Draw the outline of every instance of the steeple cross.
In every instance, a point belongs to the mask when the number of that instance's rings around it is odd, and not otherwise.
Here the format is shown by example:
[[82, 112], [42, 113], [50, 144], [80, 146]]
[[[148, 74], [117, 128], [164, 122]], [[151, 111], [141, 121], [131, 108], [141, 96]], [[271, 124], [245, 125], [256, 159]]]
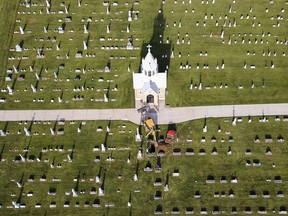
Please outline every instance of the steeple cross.
[[148, 52], [150, 52], [152, 47], [149, 43], [147, 46], [148, 50]]

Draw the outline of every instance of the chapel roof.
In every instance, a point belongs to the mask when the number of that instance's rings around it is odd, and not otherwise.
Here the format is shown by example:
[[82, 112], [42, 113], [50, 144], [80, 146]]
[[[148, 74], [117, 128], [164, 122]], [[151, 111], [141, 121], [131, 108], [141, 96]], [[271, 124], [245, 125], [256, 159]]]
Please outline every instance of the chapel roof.
[[152, 89], [157, 95], [159, 92], [159, 90], [155, 82], [154, 82], [150, 80], [147, 82], [145, 82], [142, 88], [142, 89], [141, 93], [144, 94], [150, 89]]

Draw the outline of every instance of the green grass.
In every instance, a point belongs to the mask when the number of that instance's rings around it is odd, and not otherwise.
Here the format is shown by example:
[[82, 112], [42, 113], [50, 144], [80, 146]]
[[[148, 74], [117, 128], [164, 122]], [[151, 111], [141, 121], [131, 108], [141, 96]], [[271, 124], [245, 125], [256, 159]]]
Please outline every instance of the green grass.
[[[1, 74], [4, 74], [6, 69], [8, 54], [9, 47], [11, 43], [12, 39], [13, 31], [15, 25], [16, 9], [17, 11], [19, 1], [15, 1], [3, 0], [0, 5], [0, 9], [1, 13], [0, 18], [1, 18], [0, 27], [0, 35], [1, 39], [0, 54], [0, 70]], [[3, 80], [3, 76], [0, 83], [2, 84]]]
[[[148, 157], [145, 153], [144, 159], [137, 161], [136, 156], [141, 143], [135, 143], [134, 138], [136, 125], [126, 122], [112, 121], [110, 128], [114, 135], [108, 135], [107, 147], [128, 147], [130, 150], [109, 150], [103, 153], [92, 151], [93, 147], [98, 146], [105, 141], [105, 129], [108, 123], [107, 121], [86, 122], [82, 127], [81, 134], [76, 132], [80, 122], [77, 120], [74, 125], [68, 122], [63, 126], [56, 125], [56, 129], [64, 128], [64, 135], [51, 136], [49, 128], [54, 126], [54, 121], [50, 125], [42, 123], [32, 124], [32, 133], [39, 132], [39, 136], [26, 137], [22, 127], [30, 127], [30, 122], [25, 125], [20, 125], [16, 122], [9, 122], [6, 129], [10, 134], [1, 138], [1, 150], [5, 146], [2, 156], [1, 169], [0, 202], [2, 206], [0, 214], [11, 215], [19, 214], [24, 215], [37, 215], [41, 214], [56, 215], [62, 214], [69, 215], [91, 214], [104, 215], [152, 215], [157, 205], [162, 205], [164, 212], [171, 212], [173, 207], [178, 207], [182, 215], [187, 207], [193, 207], [196, 216], [204, 206], [210, 214], [215, 206], [219, 206], [220, 210], [230, 214], [231, 208], [235, 206], [240, 214], [246, 206], [250, 206], [255, 214], [260, 206], [264, 206], [270, 215], [274, 208], [277, 212], [282, 205], [287, 208], [287, 182], [288, 176], [286, 171], [287, 163], [286, 156], [288, 149], [286, 140], [282, 144], [276, 141], [280, 134], [287, 140], [286, 133], [288, 126], [284, 121], [276, 122], [273, 117], [268, 117], [268, 122], [260, 124], [258, 117], [253, 117], [251, 124], [246, 117], [235, 126], [231, 125], [232, 118], [226, 122], [224, 118], [207, 119], [208, 133], [201, 132], [205, 120], [192, 121], [176, 125], [177, 139], [168, 153], [160, 159], [162, 170], [159, 174], [153, 171], [157, 163], [157, 156]], [[26, 203], [26, 209], [7, 209], [11, 202], [18, 199], [21, 189], [17, 187], [16, 182], [20, 180], [23, 173], [24, 192], [34, 191], [33, 197], [21, 196], [21, 203]], [[42, 148], [48, 148], [47, 152], [42, 154], [42, 162], [13, 162], [14, 157], [20, 154], [25, 156], [24, 148], [28, 148], [27, 157], [34, 155], [38, 157]], [[105, 197], [88, 194], [92, 187], [96, 187], [98, 193], [99, 184], [95, 184], [95, 178], [101, 168], [101, 179], [105, 178], [104, 186], [105, 190]], [[81, 194], [77, 197], [67, 196], [64, 192], [70, 192], [77, 184], [72, 180], [80, 174], [79, 190], [85, 190], [85, 194]], [[164, 192], [164, 186], [153, 186], [155, 178], [161, 178], [164, 185], [167, 179], [168, 175], [169, 192]], [[245, 166], [246, 160], [254, 160], [259, 159], [262, 165], [258, 167], [253, 166], [249, 167]], [[75, 146], [72, 163], [64, 161], [71, 152], [67, 150], [72, 148], [75, 142]], [[155, 191], [162, 191], [163, 200], [154, 200]], [[207, 175], [214, 175], [216, 182], [211, 184], [206, 183]], [[143, 172], [144, 168], [148, 162], [152, 164], [153, 172]], [[48, 196], [47, 193], [50, 187], [56, 188], [56, 196]], [[176, 156], [172, 154], [174, 148], [181, 148], [182, 156]], [[91, 206], [95, 199], [99, 199], [101, 205], [98, 209]], [[133, 176], [139, 163], [138, 173], [139, 181], [133, 182]], [[256, 190], [258, 197], [254, 199], [248, 197], [251, 190]], [[195, 154], [191, 156], [184, 155], [187, 148], [192, 148]], [[274, 183], [274, 176], [280, 176], [284, 182], [280, 184]], [[270, 192], [270, 198], [266, 199], [261, 196], [264, 189]], [[214, 198], [214, 192], [225, 193], [226, 197]], [[237, 175], [238, 180], [237, 184], [230, 183], [231, 176]], [[272, 143], [265, 142], [265, 135], [271, 135], [273, 139]], [[50, 201], [55, 201], [58, 206], [54, 209], [49, 209]], [[162, 125], [159, 134], [164, 135], [168, 126]], [[174, 169], [179, 169], [180, 177], [172, 177]], [[39, 182], [40, 178], [45, 173], [47, 177], [47, 182]], [[283, 191], [285, 198], [276, 197], [277, 191]], [[33, 183], [27, 181], [31, 174], [36, 175]], [[197, 190], [201, 193], [201, 199], [193, 198]], [[221, 176], [226, 176], [228, 183], [220, 183]], [[64, 201], [70, 201], [70, 208], [63, 208]], [[218, 155], [211, 156], [212, 148], [217, 148]], [[65, 148], [63, 152], [53, 150], [61, 145]], [[201, 149], [205, 149], [206, 155], [201, 157], [198, 153]], [[34, 205], [39, 202], [43, 205], [41, 209], [35, 209]], [[108, 156], [115, 157], [115, 162], [106, 161]], [[255, 135], [259, 135], [260, 143], [254, 143]], [[271, 150], [273, 155], [265, 155], [268, 146]], [[53, 177], [60, 178], [62, 182], [52, 182]], [[131, 193], [131, 208], [126, 206]], [[96, 155], [100, 156], [100, 162], [93, 162]], [[95, 132], [99, 125], [103, 128], [103, 132]], [[108, 208], [104, 206], [111, 202], [116, 206]], [[230, 189], [234, 194], [234, 199], [228, 196]], [[251, 149], [252, 155], [244, 154], [247, 149]], [[55, 159], [55, 168], [51, 169], [50, 164]], [[90, 207], [83, 207], [86, 200], [90, 203]], [[75, 209], [74, 204], [80, 201], [80, 207]], [[130, 153], [132, 163], [126, 164]], [[232, 151], [232, 155], [226, 155], [229, 147]], [[210, 141], [213, 136], [218, 140], [214, 143]], [[143, 152], [145, 152], [147, 144], [143, 142]], [[228, 142], [229, 136], [233, 137], [234, 142]], [[56, 167], [58, 163], [62, 163], [62, 168]], [[127, 132], [121, 134], [118, 130], [124, 130]], [[204, 135], [206, 142], [200, 142]], [[5, 128], [5, 123], [1, 123], [1, 128]], [[267, 182], [266, 178], [271, 178], [272, 182]], [[44, 159], [49, 159], [49, 163], [45, 163]], [[220, 125], [222, 132], [217, 132]], [[15, 193], [15, 197], [11, 197], [11, 193]], [[20, 129], [21, 135], [16, 134]], [[193, 139], [192, 143], [186, 140]], [[222, 137], [226, 142], [221, 142]], [[276, 167], [271, 167], [274, 162]], [[45, 137], [42, 133], [46, 133]]]
[[[133, 1], [128, 1], [126, 6], [124, 1], [120, 1], [118, 6], [110, 5], [110, 14], [106, 15], [106, 9], [101, 2], [86, 0], [79, 8], [75, 2], [70, 4], [69, 14], [59, 14], [60, 10], [64, 10], [59, 1], [52, 2], [51, 13], [47, 14], [42, 1], [34, 1], [39, 5], [28, 8], [19, 5], [17, 1], [1, 3], [3, 22], [2, 34], [5, 41], [1, 47], [2, 90], [8, 85], [14, 87], [14, 94], [10, 95], [6, 92], [0, 92], [0, 98], [6, 98], [7, 102], [1, 104], [1, 109], [50, 109], [73, 108], [107, 108], [134, 107], [134, 92], [132, 88], [132, 72], [138, 72], [141, 59], [146, 53], [146, 44], [152, 43], [152, 52], [157, 56], [162, 70], [169, 63], [167, 96], [166, 103], [173, 107], [182, 106], [255, 103], [278, 103], [287, 101], [286, 91], [287, 85], [287, 56], [282, 56], [282, 52], [287, 52], [285, 43], [286, 39], [286, 14], [281, 11], [282, 7], [287, 12], [287, 4], [277, 1], [272, 5], [267, 2], [260, 4], [256, 1], [244, 1], [233, 3], [223, 1], [212, 4], [201, 4], [201, 1], [193, 1], [191, 5], [187, 1], [181, 2], [167, 1], [162, 6], [162, 15], [157, 12], [161, 6], [161, 1], [150, 1], [136, 6]], [[95, 53], [96, 58], [75, 59], [76, 52], [83, 49], [83, 41], [87, 40], [89, 35], [88, 49], [83, 55]], [[4, 82], [7, 69], [12, 69], [13, 65], [27, 72], [12, 73], [12, 81]], [[140, 49], [131, 51], [119, 49], [127, 44], [127, 40], [131, 35], [134, 39], [134, 45]], [[108, 87], [110, 87], [109, 98], [117, 101], [107, 103], [99, 102], [92, 102], [91, 99], [102, 99]], [[139, 11], [138, 19], [129, 23], [127, 19], [128, 12], [133, 7], [134, 11]], [[64, 23], [67, 16], [72, 16], [72, 22], [66, 22], [65, 33], [61, 34], [53, 31]], [[19, 53], [9, 50], [14, 47], [24, 40], [23, 48], [30, 48]], [[30, 85], [37, 85], [35, 72], [41, 75], [37, 92], [33, 94]], [[36, 59], [36, 49], [44, 47], [45, 59]], [[89, 17], [93, 20], [89, 24], [89, 34], [83, 34], [83, 26]], [[199, 85], [201, 75], [203, 90], [190, 90], [190, 84]], [[111, 73], [106, 73], [95, 72], [104, 69], [109, 61], [111, 65]], [[25, 34], [11, 33], [26, 25]], [[185, 65], [187, 61], [191, 69], [183, 70], [179, 69], [180, 63]], [[101, 48], [108, 46], [118, 46], [118, 50], [107, 50]], [[225, 70], [215, 70], [217, 63], [221, 69], [222, 59], [225, 64]], [[74, 87], [85, 87], [85, 91], [73, 92]], [[220, 83], [229, 85], [227, 89], [219, 89]], [[81, 71], [86, 68], [86, 74], [74, 72], [78, 67]], [[233, 25], [234, 19], [237, 23], [237, 28], [228, 26], [230, 21]], [[221, 40], [220, 33], [223, 27], [226, 36]], [[25, 75], [25, 81], [17, 81], [19, 75]], [[74, 101], [73, 97], [84, 97], [82, 101]], [[48, 33], [44, 35], [43, 28], [49, 25]], [[65, 64], [64, 70], [57, 70], [60, 64]], [[110, 34], [106, 34], [107, 24], [111, 27]], [[207, 52], [209, 56], [199, 56], [200, 52]], [[118, 92], [110, 91], [118, 84]], [[169, 59], [172, 48], [175, 58]], [[45, 102], [40, 103], [36, 102], [39, 98], [43, 98]], [[34, 65], [34, 71], [30, 73], [29, 66]], [[54, 80], [54, 72], [58, 72], [58, 79]], [[58, 103], [58, 98], [62, 95], [63, 103]], [[204, 64], [208, 64], [210, 69], [203, 69]], [[278, 21], [281, 27], [272, 27]], [[60, 50], [56, 52], [56, 45], [60, 44]], [[272, 60], [276, 68], [270, 69]], [[256, 65], [256, 69], [249, 69], [252, 64]], [[81, 77], [80, 81], [74, 80], [77, 75]], [[282, 16], [284, 20], [277, 20], [277, 16]], [[130, 32], [127, 34], [127, 27], [130, 23]], [[129, 63], [131, 67], [131, 72], [127, 72]], [[206, 27], [202, 27], [203, 21], [207, 22]], [[232, 13], [228, 12], [230, 4], [232, 8]], [[247, 65], [247, 69], [243, 69], [244, 61]], [[104, 82], [98, 82], [98, 78], [103, 78]], [[29, 58], [20, 60], [21, 55]], [[105, 41], [100, 41], [100, 37], [105, 37]], [[106, 80], [114, 80], [109, 85]], [[178, 27], [181, 18], [182, 28]], [[176, 43], [179, 34], [180, 44]], [[265, 13], [265, 8], [269, 8], [269, 12]], [[245, 19], [239, 19], [242, 13]], [[159, 44], [161, 35], [163, 44]], [[55, 36], [57, 42], [51, 42]], [[253, 81], [255, 88], [250, 88]], [[64, 57], [69, 53], [70, 59]], [[6, 12], [14, 16], [6, 16]], [[203, 20], [206, 12], [207, 20]], [[231, 45], [227, 44], [231, 37]], [[243, 37], [246, 44], [241, 43]], [[8, 57], [16, 58], [8, 61]], [[241, 84], [244, 89], [238, 89]], [[218, 20], [219, 26], [214, 25]], [[181, 58], [177, 57], [181, 51]], [[166, 54], [168, 58], [161, 58]], [[21, 103], [14, 102], [21, 99]], [[253, 22], [257, 24], [252, 28]], [[165, 43], [168, 38], [170, 43]], [[250, 39], [252, 44], [247, 44]], [[271, 55], [267, 56], [270, 49]], [[210, 90], [205, 88], [210, 85]], [[195, 26], [198, 20], [199, 26]], [[187, 44], [189, 37], [191, 42]], [[199, 69], [195, 68], [199, 63]], [[265, 88], [262, 87], [264, 81]], [[266, 55], [262, 56], [263, 51]], [[52, 98], [55, 102], [51, 103]]]

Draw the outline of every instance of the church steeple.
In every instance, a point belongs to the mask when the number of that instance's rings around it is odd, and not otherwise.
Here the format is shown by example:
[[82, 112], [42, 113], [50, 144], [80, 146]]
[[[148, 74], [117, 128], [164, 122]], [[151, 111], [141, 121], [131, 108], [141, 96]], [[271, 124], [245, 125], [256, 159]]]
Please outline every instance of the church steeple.
[[145, 75], [146, 76], [150, 77], [155, 75], [158, 74], [158, 66], [157, 59], [152, 56], [151, 49], [152, 47], [149, 43], [147, 47], [148, 48], [148, 52], [144, 59], [143, 57], [142, 60], [141, 69], [141, 73]]

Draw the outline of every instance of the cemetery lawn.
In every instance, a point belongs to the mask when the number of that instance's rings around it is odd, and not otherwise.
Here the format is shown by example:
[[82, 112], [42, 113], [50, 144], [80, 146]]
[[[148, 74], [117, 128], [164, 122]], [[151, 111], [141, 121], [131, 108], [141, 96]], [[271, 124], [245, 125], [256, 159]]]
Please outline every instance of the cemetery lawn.
[[[195, 215], [199, 215], [201, 209], [205, 208], [209, 214], [218, 210], [225, 214], [230, 214], [232, 207], [236, 208], [238, 214], [242, 214], [246, 207], [250, 207], [254, 213], [261, 209], [271, 215], [273, 211], [279, 212], [280, 207], [287, 210], [287, 186], [288, 176], [286, 171], [287, 163], [286, 155], [288, 151], [287, 141], [277, 142], [281, 135], [286, 140], [287, 123], [280, 116], [280, 121], [275, 121], [275, 117], [268, 117], [268, 122], [259, 122], [259, 117], [253, 117], [251, 124], [246, 117], [238, 121], [237, 126], [232, 126], [231, 119], [218, 118], [205, 120], [208, 128], [207, 134], [202, 132], [204, 120], [191, 121], [176, 125], [177, 139], [167, 154], [159, 159], [156, 155], [149, 157], [145, 154], [147, 143], [143, 142], [144, 159], [137, 161], [137, 153], [141, 144], [134, 141], [136, 125], [128, 122], [88, 121], [81, 128], [81, 133], [77, 132], [80, 121], [60, 125], [46, 122], [24, 123], [13, 122], [1, 123], [0, 128], [4, 128], [10, 134], [1, 138], [0, 145], [1, 159], [0, 194], [0, 214], [11, 215], [60, 215], [152, 215], [157, 207], [170, 214], [174, 210], [179, 209], [181, 215], [185, 214], [186, 208], [192, 208]], [[22, 204], [26, 204], [26, 208], [8, 208], [13, 202], [18, 200]], [[50, 135], [50, 128], [59, 129], [64, 129], [64, 135]], [[167, 125], [161, 125], [159, 134], [164, 135], [167, 130]], [[13, 160], [19, 160], [19, 154], [31, 162], [13, 162]], [[26, 137], [23, 127], [30, 128], [32, 136]], [[159, 177], [162, 181], [162, 186], [154, 186], [154, 182]], [[162, 172], [155, 172], [156, 163], [161, 164]], [[105, 196], [99, 196], [99, 187], [105, 188]], [[77, 197], [73, 197], [71, 191], [74, 187], [79, 192]], [[101, 143], [106, 143], [107, 151], [101, 153]], [[144, 168], [150, 164], [153, 172], [145, 172]], [[162, 199], [154, 199], [156, 192], [162, 194]], [[138, 182], [133, 180], [134, 173], [138, 171]], [[276, 176], [282, 179], [282, 183], [273, 182]], [[56, 195], [47, 195], [48, 191], [55, 189]], [[179, 170], [180, 177], [172, 176], [175, 170]], [[231, 183], [231, 177], [237, 177], [238, 183]], [[249, 198], [250, 192], [258, 194], [256, 198]], [[195, 154], [190, 156], [184, 154], [188, 149]], [[206, 183], [207, 178], [215, 179], [215, 183]], [[101, 180], [101, 184], [94, 182], [98, 174]], [[227, 183], [219, 183], [222, 177], [226, 177]], [[270, 196], [265, 199], [262, 195], [265, 190]], [[105, 131], [109, 124], [111, 133], [107, 135]], [[164, 191], [164, 186], [167, 182], [169, 186], [169, 191]], [[56, 208], [50, 208], [51, 201], [56, 203]], [[36, 203], [41, 203], [41, 209], [34, 208]], [[21, 182], [24, 187], [18, 188], [16, 182]], [[177, 149], [181, 152], [180, 156], [173, 154]], [[254, 142], [256, 136], [260, 138], [259, 144]], [[89, 194], [92, 189], [96, 189], [97, 194]], [[92, 207], [94, 202], [99, 203], [100, 207]], [[39, 181], [46, 174], [46, 182]], [[72, 158], [72, 162], [67, 161], [67, 154]], [[199, 155], [200, 151], [205, 151], [207, 155]], [[249, 159], [252, 166], [245, 166]], [[102, 132], [96, 132], [100, 127], [104, 128]], [[99, 155], [99, 163], [93, 160]], [[107, 161], [108, 156], [116, 161]], [[126, 206], [130, 198], [131, 207]], [[284, 197], [276, 197], [283, 192]], [[29, 192], [33, 193], [32, 197], [27, 196]], [[217, 142], [211, 142], [213, 136]], [[213, 150], [218, 155], [211, 155]], [[97, 147], [100, 151], [92, 151]], [[41, 162], [37, 162], [36, 158], [40, 158]], [[42, 149], [48, 150], [41, 154]], [[201, 142], [205, 136], [206, 142]], [[231, 155], [226, 154], [231, 149]], [[54, 169], [49, 165], [54, 163]], [[70, 207], [64, 207], [65, 202]], [[79, 201], [79, 207], [74, 206]], [[131, 163], [127, 163], [129, 156]], [[196, 194], [201, 196], [195, 199]], [[57, 183], [56, 179], [62, 180]]]
[[[141, 60], [147, 53], [146, 44], [152, 44], [152, 53], [157, 57], [160, 71], [168, 70], [168, 84], [166, 102], [170, 107], [227, 104], [282, 103], [288, 101], [286, 92], [288, 83], [287, 66], [287, 17], [288, 5], [283, 1], [276, 1], [271, 5], [268, 0], [260, 4], [255, 0], [246, 0], [229, 3], [222, 1], [207, 4], [200, 1], [176, 1], [168, 0], [161, 6], [162, 1], [150, 0], [136, 4], [134, 0], [118, 1], [118, 5], [110, 4], [108, 14], [103, 2], [87, 0], [78, 8], [77, 2], [70, 3], [67, 15], [61, 1], [53, 1], [48, 15], [45, 2], [38, 0], [34, 2], [37, 6], [26, 7], [24, 1], [12, 1], [4, 0], [0, 2], [1, 14], [1, 37], [2, 41], [0, 49], [1, 86], [0, 99], [6, 99], [6, 103], [1, 103], [1, 109], [23, 109], [114, 108], [134, 107], [134, 93], [132, 85], [132, 72], [139, 72]], [[132, 35], [134, 50], [126, 50], [127, 41]], [[128, 10], [132, 10], [132, 22], [128, 21]], [[21, 45], [22, 52], [15, 52], [16, 45]], [[76, 52], [83, 52], [82, 58], [75, 58]], [[59, 26], [64, 27], [64, 33], [59, 33]], [[108, 103], [103, 102], [105, 93], [108, 98]], [[201, 76], [202, 91], [198, 90]], [[13, 94], [9, 94], [8, 86], [13, 89]], [[105, 72], [105, 66], [109, 66], [110, 72]], [[89, 48], [84, 50], [83, 40]], [[84, 24], [89, 32], [84, 34]], [[33, 92], [31, 85], [35, 88], [37, 92]], [[174, 58], [170, 58], [173, 51]], [[222, 29], [224, 34], [221, 39]]]
[[0, 36], [1, 40], [0, 53], [0, 73], [2, 74], [2, 78], [0, 82], [2, 86], [4, 79], [3, 74], [5, 74], [6, 64], [7, 62], [10, 45], [12, 41], [13, 36], [13, 32], [15, 25], [16, 13], [19, 3], [19, 1], [2, 0], [0, 4], [0, 21], [1, 19], [0, 26]]

